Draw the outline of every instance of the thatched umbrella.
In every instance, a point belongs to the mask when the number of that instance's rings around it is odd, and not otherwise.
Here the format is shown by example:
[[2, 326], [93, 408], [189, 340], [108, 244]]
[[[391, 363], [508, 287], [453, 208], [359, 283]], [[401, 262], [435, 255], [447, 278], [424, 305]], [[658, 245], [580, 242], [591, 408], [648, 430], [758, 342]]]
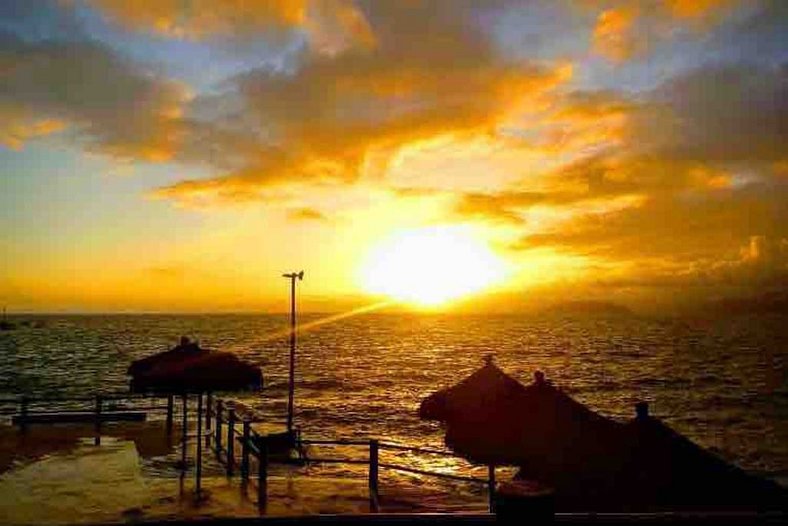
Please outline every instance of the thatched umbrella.
[[183, 397], [183, 463], [186, 457], [187, 399], [189, 393], [196, 393], [198, 397], [196, 491], [200, 491], [202, 435], [202, 393], [217, 391], [230, 391], [257, 390], [262, 388], [262, 373], [260, 368], [241, 360], [231, 353], [201, 348], [197, 342], [191, 342], [187, 337], [182, 337], [179, 345], [170, 350], [133, 362], [127, 372], [131, 377], [131, 391], [137, 392], [180, 393]]
[[713, 508], [753, 508], [761, 509], [778, 508], [785, 509], [788, 498], [788, 492], [772, 481], [751, 475], [702, 448], [649, 414], [647, 404], [641, 402], [637, 407], [637, 417], [625, 425], [626, 448], [622, 453], [624, 460], [621, 466], [619, 489], [634, 506], [658, 508], [672, 507]]
[[571, 398], [546, 380], [541, 372], [535, 373], [535, 382], [527, 387], [506, 374], [488, 357], [484, 366], [454, 386], [439, 391], [424, 399], [418, 412], [421, 418], [441, 421], [447, 426], [446, 445], [462, 455], [479, 463], [522, 466], [529, 476], [551, 483], [556, 473], [589, 468], [588, 459], [607, 454], [620, 434], [620, 425], [597, 414]]
[[202, 348], [196, 343], [183, 336], [179, 345], [170, 350], [133, 362], [126, 373], [132, 376], [131, 385], [132, 392], [199, 393], [213, 391], [235, 391], [262, 388], [262, 373], [260, 368], [241, 360], [234, 353], [223, 352]]
[[626, 509], [649, 509], [682, 506], [702, 507], [743, 506], [771, 506], [787, 500], [784, 492], [774, 483], [751, 476], [711, 454], [648, 415], [647, 406], [639, 404], [638, 417], [625, 425], [603, 417], [574, 400], [537, 373], [533, 384], [525, 386], [504, 373], [488, 359], [486, 365], [458, 384], [430, 395], [422, 402], [419, 412], [422, 418], [441, 421], [446, 424], [446, 444], [459, 454], [475, 462], [521, 466], [517, 478], [536, 480], [555, 489], [556, 504], [565, 509], [605, 510]]

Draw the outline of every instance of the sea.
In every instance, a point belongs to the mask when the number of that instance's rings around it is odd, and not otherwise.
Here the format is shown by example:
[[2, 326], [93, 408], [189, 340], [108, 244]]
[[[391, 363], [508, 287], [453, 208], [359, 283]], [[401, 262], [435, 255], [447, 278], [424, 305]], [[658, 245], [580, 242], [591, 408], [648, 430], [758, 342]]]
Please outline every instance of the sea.
[[[459, 381], [481, 366], [489, 353], [503, 370], [525, 383], [531, 382], [535, 371], [542, 370], [550, 381], [597, 412], [622, 420], [633, 418], [635, 402], [649, 401], [651, 413], [691, 439], [744, 469], [783, 481], [788, 478], [788, 314], [666, 318], [619, 315], [459, 315], [436, 313], [368, 313], [351, 316], [308, 314], [300, 316], [297, 349], [295, 419], [305, 438], [373, 438], [415, 446], [443, 447], [443, 430], [438, 423], [421, 421], [416, 412], [423, 397]], [[30, 322], [12, 331], [0, 332], [0, 396], [77, 396], [128, 390], [127, 366], [134, 360], [172, 348], [183, 334], [197, 340], [205, 347], [229, 351], [263, 368], [265, 388], [262, 392], [232, 395], [275, 422], [285, 421], [288, 359], [288, 315], [245, 314], [241, 315], [57, 315], [10, 318]]]

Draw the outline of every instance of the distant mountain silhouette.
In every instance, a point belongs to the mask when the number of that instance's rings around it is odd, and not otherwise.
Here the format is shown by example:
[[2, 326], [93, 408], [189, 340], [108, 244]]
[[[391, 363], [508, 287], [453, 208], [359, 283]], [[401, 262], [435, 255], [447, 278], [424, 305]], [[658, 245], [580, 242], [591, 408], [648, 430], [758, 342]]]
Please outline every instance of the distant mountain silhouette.
[[628, 316], [633, 315], [632, 311], [626, 307], [611, 302], [587, 300], [583, 301], [572, 301], [560, 302], [552, 305], [544, 310], [545, 313], [555, 314], [572, 315]]
[[715, 312], [727, 314], [770, 313], [783, 313], [788, 314], [788, 292], [784, 291], [778, 292], [771, 292], [753, 296], [724, 298], [713, 302], [709, 305], [709, 309]]

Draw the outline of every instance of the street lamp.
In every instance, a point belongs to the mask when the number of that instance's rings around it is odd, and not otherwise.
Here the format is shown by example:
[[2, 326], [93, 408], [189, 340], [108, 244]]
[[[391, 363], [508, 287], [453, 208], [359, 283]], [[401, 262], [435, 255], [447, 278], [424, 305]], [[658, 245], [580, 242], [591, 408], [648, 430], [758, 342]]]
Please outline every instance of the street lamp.
[[291, 299], [290, 326], [290, 350], [289, 373], [288, 407], [287, 422], [287, 428], [288, 434], [292, 432], [293, 425], [294, 405], [294, 386], [296, 335], [296, 304], [295, 300], [296, 286], [296, 280], [303, 280], [304, 274], [304, 270], [298, 272], [286, 273], [281, 276], [290, 279], [291, 290], [290, 301]]

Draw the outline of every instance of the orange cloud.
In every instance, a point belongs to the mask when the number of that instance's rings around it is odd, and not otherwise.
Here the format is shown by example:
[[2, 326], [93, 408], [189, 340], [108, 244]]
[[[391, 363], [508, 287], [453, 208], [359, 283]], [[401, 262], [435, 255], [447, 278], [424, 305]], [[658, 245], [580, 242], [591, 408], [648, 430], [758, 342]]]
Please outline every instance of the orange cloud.
[[698, 18], [705, 17], [718, 12], [734, 4], [740, 0], [664, 0], [667, 7], [674, 16], [682, 18]]
[[4, 108], [0, 110], [0, 115], [4, 116], [4, 122], [0, 129], [0, 143], [11, 149], [18, 150], [22, 149], [25, 143], [34, 138], [48, 135], [62, 130], [67, 126], [64, 121], [56, 119], [50, 119], [30, 120], [24, 116], [20, 116], [13, 108]]
[[247, 33], [275, 27], [288, 27], [301, 25], [305, 21], [308, 0], [271, 0], [252, 2], [244, 0], [194, 0], [187, 2], [179, 0], [90, 0], [91, 4], [105, 13], [111, 18], [132, 29], [151, 30], [171, 36], [189, 38], [201, 38], [214, 35], [233, 35], [238, 32]]
[[[282, 76], [262, 67], [234, 78], [235, 90], [210, 101], [212, 107], [243, 108], [243, 119], [229, 118], [214, 128], [236, 130], [238, 137], [256, 137], [258, 149], [245, 145], [241, 151], [231, 141], [223, 142], [222, 159], [239, 152], [235, 165], [220, 167], [224, 175], [211, 179], [185, 181], [152, 192], [153, 197], [171, 199], [187, 206], [242, 202], [255, 198], [266, 199], [280, 187], [336, 181], [350, 183], [362, 177], [381, 177], [390, 159], [406, 145], [444, 135], [495, 135], [499, 124], [518, 105], [544, 97], [570, 80], [573, 68], [565, 63], [541, 64], [508, 61], [497, 53], [492, 39], [475, 24], [472, 2], [416, 2], [407, 4], [383, 0], [369, 9], [367, 23], [376, 29], [374, 46], [368, 50], [338, 54], [309, 54], [302, 57], [292, 73]], [[211, 147], [196, 148], [186, 145], [195, 158], [201, 152], [214, 151]], [[203, 134], [201, 141], [210, 141], [213, 134]]]
[[130, 29], [153, 31], [174, 38], [194, 39], [258, 37], [263, 34], [270, 37], [278, 31], [301, 30], [308, 33], [312, 49], [332, 56], [352, 47], [368, 48], [374, 46], [375, 38], [372, 30], [363, 14], [351, 0], [273, 0], [257, 1], [235, 0], [194, 0], [187, 2], [179, 0], [89, 0], [92, 5], [111, 19]]
[[48, 41], [33, 43], [10, 39], [3, 49], [4, 74], [0, 94], [0, 136], [5, 144], [19, 149], [26, 140], [68, 127], [70, 132], [85, 139], [90, 150], [125, 158], [159, 161], [171, 159], [177, 153], [181, 126], [181, 109], [190, 97], [184, 85], [154, 75], [96, 42], [57, 43]]
[[599, 54], [615, 62], [621, 62], [630, 58], [641, 48], [642, 44], [636, 37], [634, 33], [635, 25], [638, 15], [637, 7], [627, 6], [605, 10], [598, 16], [593, 35], [593, 49]]
[[290, 219], [298, 221], [318, 221], [322, 222], [328, 220], [328, 217], [320, 211], [313, 208], [298, 208], [300, 209], [291, 210], [288, 216]]
[[670, 38], [675, 27], [692, 23], [697, 27], [708, 27], [707, 23], [717, 21], [732, 8], [742, 3], [741, 0], [659, 0], [653, 3], [642, 2], [635, 0], [623, 0], [616, 2], [603, 1], [593, 1], [591, 5], [606, 6], [598, 15], [592, 37], [592, 48], [595, 53], [614, 62], [624, 62], [647, 52], [652, 42], [661, 41]]

